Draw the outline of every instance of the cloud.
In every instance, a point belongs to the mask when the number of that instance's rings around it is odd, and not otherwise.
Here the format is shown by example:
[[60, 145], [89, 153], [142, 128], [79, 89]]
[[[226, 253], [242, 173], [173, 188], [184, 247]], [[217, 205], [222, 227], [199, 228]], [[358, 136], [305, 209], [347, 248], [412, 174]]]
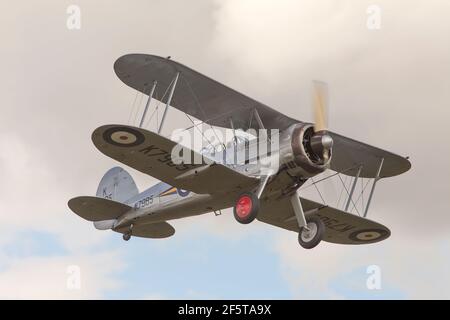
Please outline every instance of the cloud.
[[[393, 237], [380, 244], [365, 246], [344, 246], [322, 243], [313, 250], [309, 251], [300, 249], [293, 236], [284, 235], [280, 237], [273, 248], [280, 255], [281, 271], [285, 279], [290, 286], [294, 298], [306, 299], [315, 298], [350, 298], [354, 297], [377, 298], [446, 299], [450, 297], [449, 277], [450, 260], [447, 254], [450, 244], [447, 240], [437, 245], [433, 240], [418, 242], [411, 238]], [[369, 290], [365, 284], [369, 275], [366, 268], [372, 265], [380, 266], [382, 290]], [[340, 286], [332, 286], [336, 282]]]
[[[71, 197], [69, 189], [61, 188], [61, 179], [57, 177], [58, 172], [54, 171], [46, 161], [44, 156], [39, 148], [27, 143], [14, 133], [6, 132], [0, 138], [0, 149], [9, 151], [0, 154], [0, 173], [4, 182], [0, 186], [0, 228], [1, 232], [0, 243], [12, 241], [15, 232], [19, 232], [27, 229], [31, 231], [50, 232], [58, 235], [63, 243], [69, 248], [86, 248], [105, 241], [105, 233], [92, 232], [93, 226], [89, 223], [82, 223], [75, 215], [71, 214], [66, 204]], [[72, 225], [68, 229], [67, 225]], [[85, 236], [80, 237], [81, 233]]]
[[[91, 223], [84, 223], [74, 215], [70, 215], [65, 201], [70, 198], [70, 193], [62, 187], [57, 175], [46, 162], [40, 149], [24, 142], [18, 135], [8, 132], [0, 136], [0, 149], [9, 151], [0, 154], [0, 171], [3, 181], [0, 187], [0, 266], [0, 298], [7, 299], [74, 299], [101, 298], [121, 285], [117, 275], [125, 266], [121, 259], [120, 251], [104, 248], [105, 240], [109, 238], [107, 233], [96, 232]], [[72, 290], [67, 287], [69, 265], [80, 267], [81, 288]], [[52, 235], [47, 241], [38, 246], [39, 235]], [[55, 251], [51, 254], [39, 253], [43, 251]]]
[[49, 257], [29, 257], [17, 259], [10, 258], [0, 266], [0, 299], [95, 299], [102, 298], [108, 292], [120, 288], [121, 282], [116, 274], [124, 268], [124, 263], [122, 263], [118, 252], [110, 252], [108, 253], [99, 253], [88, 255], [76, 255]]

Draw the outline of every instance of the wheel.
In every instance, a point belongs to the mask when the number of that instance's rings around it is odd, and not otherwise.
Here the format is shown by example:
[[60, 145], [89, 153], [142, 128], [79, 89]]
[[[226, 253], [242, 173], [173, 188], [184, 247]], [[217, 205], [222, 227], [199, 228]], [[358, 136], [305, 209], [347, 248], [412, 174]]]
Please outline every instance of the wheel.
[[301, 228], [298, 237], [299, 244], [306, 249], [311, 249], [317, 246], [321, 242], [325, 229], [324, 225], [318, 216], [313, 216], [307, 219], [307, 229], [304, 227]]
[[130, 240], [131, 236], [131, 234], [130, 233], [127, 233], [123, 234], [123, 240], [128, 241]]
[[256, 217], [259, 210], [259, 200], [254, 193], [246, 192], [241, 194], [238, 198], [236, 202], [233, 210], [235, 219], [240, 223], [244, 224], [248, 224], [252, 222]]

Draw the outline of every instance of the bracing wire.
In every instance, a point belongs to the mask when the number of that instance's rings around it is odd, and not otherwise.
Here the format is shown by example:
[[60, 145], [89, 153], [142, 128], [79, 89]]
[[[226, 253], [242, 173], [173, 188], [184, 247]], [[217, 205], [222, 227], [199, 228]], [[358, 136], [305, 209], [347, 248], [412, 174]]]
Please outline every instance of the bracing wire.
[[[349, 178], [348, 184], [347, 186], [348, 190], [350, 190], [353, 180], [354, 179]], [[349, 201], [350, 195], [345, 199], [348, 201]], [[343, 204], [343, 209], [345, 209], [345, 204]]]
[[137, 117], [140, 112], [140, 111], [142, 104], [144, 94], [142, 91], [140, 97], [139, 101], [134, 117], [133, 125], [135, 126], [137, 122]]
[[149, 118], [146, 122], [145, 127], [148, 127], [152, 119], [155, 114], [157, 115], [156, 122], [157, 127], [156, 130], [157, 131], [159, 127], [159, 123], [158, 110], [163, 100], [167, 94], [174, 81], [174, 79], [173, 78], [169, 85], [164, 92], [164, 93], [160, 100], [158, 98], [158, 94], [159, 93], [155, 92], [155, 100], [157, 100], [158, 101], [156, 106]]
[[127, 124], [130, 124], [132, 115], [134, 112], [136, 107], [136, 103], [139, 92], [140, 91], [136, 90], [134, 98], [132, 105], [132, 109], [131, 107], [128, 119]]
[[[364, 196], [362, 193], [361, 197], [362, 196], [361, 202], [362, 208], [362, 213], [364, 210], [364, 206], [365, 208], [364, 201]], [[361, 180], [361, 187], [363, 190], [363, 177]]]
[[[356, 201], [356, 205], [358, 203], [360, 199], [363, 199], [364, 192], [366, 189], [370, 181], [370, 179], [368, 179], [364, 187], [363, 189], [362, 187], [362, 189], [359, 196], [358, 197]], [[355, 206], [355, 204], [352, 205]], [[363, 208], [364, 210], [364, 205]]]
[[206, 138], [202, 130], [201, 131], [189, 115], [185, 113], [185, 114], [187, 117], [191, 122], [195, 128], [199, 131], [202, 136], [208, 143], [213, 149], [214, 150], [215, 150], [215, 146], [211, 143], [209, 139]]
[[311, 179], [313, 182], [313, 184], [319, 195], [324, 205], [326, 205], [326, 203], [321, 193], [316, 184], [316, 181], [315, 183], [312, 177]]
[[[181, 76], [182, 80], [183, 81], [185, 82], [191, 93], [199, 109], [203, 114], [203, 115], [206, 119], [206, 114], [199, 101], [197, 96], [189, 83], [183, 76]], [[216, 137], [217, 141], [223, 144], [224, 147], [225, 145], [224, 141], [220, 140], [213, 126], [207, 123], [213, 131], [213, 132]], [[193, 121], [193, 125], [196, 126], [194, 122]], [[214, 148], [213, 144], [212, 147]], [[187, 115], [186, 112], [185, 114]], [[192, 121], [191, 118], [190, 120]]]
[[[339, 208], [339, 206], [341, 199], [343, 195], [344, 188], [341, 188], [341, 191], [337, 202], [336, 207]], [[348, 178], [348, 176], [345, 176], [345, 180], [344, 181], [346, 182]]]
[[[158, 94], [156, 91], [155, 96], [155, 98], [154, 98], [157, 102], [157, 103], [154, 109], [150, 115], [150, 116], [147, 120], [144, 126], [145, 128], [149, 127], [153, 118], [155, 114], [158, 110], [159, 107], [161, 103], [158, 99]], [[156, 123], [156, 130], [158, 129], [157, 127], [158, 123]]]
[[341, 172], [337, 172], [326, 177], [318, 180], [304, 187], [301, 187], [302, 190], [307, 189], [311, 187], [315, 184], [317, 184], [321, 182], [331, 178], [335, 176], [341, 174], [339, 173], [344, 173], [354, 168], [355, 167], [351, 167], [351, 168], [345, 170]]
[[[345, 188], [345, 192], [346, 191], [348, 196], [350, 197], [350, 193], [347, 188], [342, 179], [340, 175], [338, 175], [338, 176], [342, 183], [344, 188]], [[355, 209], [358, 215], [360, 216], [359, 210], [356, 208], [355, 203], [351, 197], [350, 200], [352, 202], [353, 206]]]

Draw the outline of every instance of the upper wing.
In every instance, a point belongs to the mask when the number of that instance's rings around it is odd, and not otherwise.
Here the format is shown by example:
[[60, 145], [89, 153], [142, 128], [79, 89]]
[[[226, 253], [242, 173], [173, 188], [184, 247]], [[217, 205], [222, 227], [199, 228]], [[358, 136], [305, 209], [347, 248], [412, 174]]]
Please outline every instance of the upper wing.
[[[394, 176], [408, 171], [411, 167], [411, 163], [405, 158], [395, 154], [343, 136], [332, 132], [330, 132], [334, 142], [332, 152], [331, 169], [338, 172], [342, 172], [348, 175], [354, 176], [358, 170], [357, 167], [361, 166], [361, 170], [360, 177], [369, 178], [375, 178], [382, 158], [384, 160], [380, 174], [381, 178]], [[345, 171], [350, 168], [355, 168], [349, 171]]]
[[[330, 207], [324, 207], [320, 204], [304, 198], [300, 198], [305, 212], [318, 208], [323, 208], [312, 214], [319, 216], [324, 223], [326, 228], [323, 241], [341, 244], [363, 244], [379, 242], [389, 237], [390, 233], [389, 229], [382, 225], [373, 221]], [[277, 200], [262, 202], [257, 219], [263, 222], [288, 230], [299, 232], [299, 227], [292, 207], [288, 197], [285, 197]]]
[[[154, 95], [156, 99], [166, 103], [168, 98], [167, 89], [179, 71], [179, 78], [171, 104], [175, 108], [209, 124], [226, 128], [231, 128], [230, 119], [232, 119], [235, 128], [249, 129], [247, 128], [259, 129], [258, 122], [255, 118], [253, 112], [256, 109], [266, 129], [277, 129], [281, 131], [296, 123], [302, 122], [285, 115], [218, 82], [175, 61], [153, 55], [141, 54], [131, 54], [120, 57], [115, 63], [114, 69], [118, 77], [127, 85], [146, 94], [150, 92], [153, 82], [157, 80], [157, 85]], [[353, 167], [363, 165], [360, 177], [375, 177], [381, 158], [385, 158], [381, 174], [381, 178], [400, 174], [408, 170], [411, 166], [408, 160], [391, 153], [331, 132], [334, 141], [333, 156], [330, 169], [340, 172], [346, 171], [345, 174], [354, 176], [358, 169], [348, 170]]]
[[92, 135], [93, 144], [104, 154], [137, 170], [152, 176], [173, 186], [201, 194], [242, 189], [255, 185], [259, 180], [242, 174], [224, 165], [215, 163], [209, 166], [205, 163], [200, 154], [188, 149], [191, 154], [190, 159], [202, 159], [200, 164], [174, 164], [171, 159], [171, 152], [176, 143], [162, 136], [144, 129], [120, 125], [106, 125], [96, 129]]
[[212, 125], [230, 128], [230, 117], [233, 121], [234, 127], [246, 129], [251, 128], [258, 129], [258, 123], [253, 116], [254, 109], [256, 109], [266, 129], [276, 129], [283, 130], [295, 123], [299, 122], [214, 80], [195, 71], [177, 62], [153, 55], [141, 54], [129, 54], [118, 59], [113, 66], [118, 77], [127, 85], [148, 95], [154, 81], [158, 81], [154, 95], [156, 99], [166, 103], [168, 98], [167, 89], [178, 72], [180, 73], [171, 105], [177, 109]]

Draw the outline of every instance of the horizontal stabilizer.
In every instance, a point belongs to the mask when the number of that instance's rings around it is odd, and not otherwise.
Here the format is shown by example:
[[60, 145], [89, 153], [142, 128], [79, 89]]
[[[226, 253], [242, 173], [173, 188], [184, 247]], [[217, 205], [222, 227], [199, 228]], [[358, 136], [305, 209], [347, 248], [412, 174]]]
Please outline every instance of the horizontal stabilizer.
[[130, 206], [111, 200], [96, 197], [86, 196], [72, 198], [68, 203], [69, 208], [75, 213], [81, 217], [89, 221], [98, 221], [115, 219], [117, 218], [131, 209], [133, 209]]
[[[160, 222], [156, 223], [152, 223], [140, 225], [140, 224], [135, 225], [132, 230], [132, 236], [140, 237], [145, 238], [166, 238], [171, 236], [175, 233], [175, 229], [167, 222]], [[129, 232], [129, 227], [125, 225], [125, 227], [114, 230], [115, 231], [123, 234]]]

